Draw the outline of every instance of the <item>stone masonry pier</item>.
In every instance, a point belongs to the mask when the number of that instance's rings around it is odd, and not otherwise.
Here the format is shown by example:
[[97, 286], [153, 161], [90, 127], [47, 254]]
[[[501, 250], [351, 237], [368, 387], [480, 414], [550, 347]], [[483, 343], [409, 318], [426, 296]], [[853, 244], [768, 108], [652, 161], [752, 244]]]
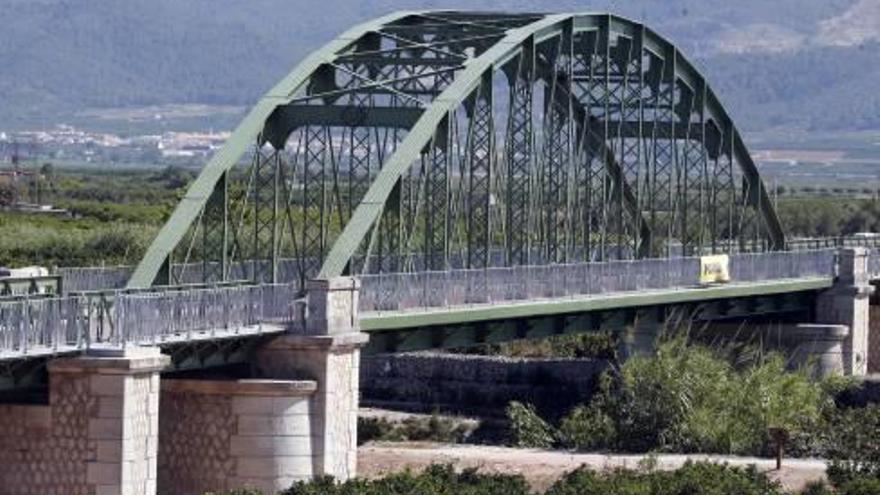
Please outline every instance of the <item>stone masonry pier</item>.
[[309, 313], [305, 332], [278, 337], [256, 351], [251, 360], [258, 380], [202, 380], [160, 379], [160, 373], [171, 361], [156, 348], [132, 347], [120, 350], [92, 350], [87, 356], [51, 360], [48, 405], [0, 405], [0, 495], [200, 495], [210, 490], [257, 489], [271, 494], [289, 487], [293, 482], [327, 474], [343, 480], [355, 475], [356, 467], [359, 349], [368, 339], [359, 331], [356, 313], [358, 282], [350, 278], [312, 282], [309, 287]]

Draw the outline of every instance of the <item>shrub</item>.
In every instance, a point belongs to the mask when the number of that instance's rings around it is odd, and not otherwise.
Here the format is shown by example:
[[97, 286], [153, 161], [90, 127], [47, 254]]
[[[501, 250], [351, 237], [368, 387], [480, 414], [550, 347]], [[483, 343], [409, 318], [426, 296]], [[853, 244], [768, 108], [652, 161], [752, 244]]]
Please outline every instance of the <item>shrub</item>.
[[555, 432], [553, 428], [537, 414], [533, 406], [529, 404], [523, 404], [515, 401], [510, 403], [506, 411], [510, 426], [512, 438], [515, 444], [520, 447], [543, 448], [550, 448], [555, 444], [556, 438]]
[[0, 228], [4, 234], [0, 238], [0, 264], [13, 267], [37, 264], [45, 266], [86, 266], [104, 263], [111, 264], [133, 263], [141, 258], [157, 229], [154, 225], [138, 224], [124, 224], [106, 225], [91, 221], [30, 216], [17, 216], [0, 214]]
[[594, 402], [590, 404], [576, 407], [563, 419], [559, 429], [559, 439], [563, 447], [576, 450], [589, 450], [606, 447], [613, 444], [617, 433], [614, 419]]
[[688, 463], [676, 471], [663, 471], [639, 472], [619, 470], [603, 474], [584, 468], [569, 473], [552, 486], [545, 495], [730, 495], [783, 495], [778, 485], [752, 467], [748, 468], [738, 468], [708, 463]]
[[473, 432], [469, 425], [457, 422], [450, 418], [445, 418], [434, 414], [429, 417], [410, 417], [400, 422], [393, 422], [383, 418], [358, 418], [358, 440], [360, 444], [372, 441], [429, 441], [449, 443], [457, 443], [465, 441]]
[[[606, 472], [599, 472], [583, 467], [566, 474], [549, 488], [543, 495], [786, 495], [776, 483], [753, 467], [740, 468], [706, 462], [689, 462], [675, 471], [644, 470], [636, 471], [622, 469]], [[451, 465], [433, 465], [418, 474], [408, 470], [373, 480], [357, 479], [338, 484], [329, 476], [306, 482], [298, 482], [279, 495], [533, 495], [522, 475], [491, 474], [479, 473], [475, 468], [457, 472]], [[849, 482], [834, 492], [821, 483], [815, 483], [808, 486], [800, 495], [877, 495], [880, 491], [880, 481], [872, 479], [858, 479]], [[223, 495], [261, 495], [258, 491], [228, 491]]]
[[653, 450], [747, 454], [764, 454], [770, 451], [768, 429], [777, 428], [798, 436], [801, 432], [814, 431], [821, 426], [824, 414], [833, 407], [831, 387], [811, 379], [805, 371], [786, 371], [783, 359], [777, 355], [759, 356], [748, 366], [736, 368], [706, 347], [688, 345], [682, 338], [661, 344], [655, 356], [633, 358], [622, 365], [617, 374], [607, 374], [600, 379], [599, 390], [589, 403], [574, 408], [561, 422], [557, 436], [563, 446], [577, 450], [604, 448], [640, 452]]
[[499, 356], [515, 358], [567, 358], [612, 360], [616, 358], [617, 340], [615, 333], [587, 331], [540, 338], [516, 340], [502, 343], [448, 349], [448, 352], [457, 354], [474, 355]]
[[837, 487], [842, 487], [855, 480], [862, 478], [880, 481], [880, 405], [874, 404], [864, 408], [846, 409], [839, 410], [832, 414], [828, 422], [828, 449], [827, 456], [832, 459], [828, 471], [829, 478]]
[[607, 332], [584, 332], [531, 340], [522, 340], [488, 346], [484, 347], [484, 353], [491, 355], [498, 355], [510, 357], [535, 358], [579, 358], [614, 359], [617, 343], [614, 334]]
[[825, 483], [821, 482], [812, 482], [807, 485], [802, 492], [801, 495], [832, 495], [832, 492]]
[[853, 479], [842, 485], [838, 491], [839, 495], [875, 495], [880, 494], [880, 479], [869, 477], [862, 477]]
[[361, 479], [349, 481], [341, 484], [335, 484], [331, 478], [324, 478], [310, 482], [298, 482], [281, 495], [385, 495], [389, 494], [404, 495], [529, 495], [530, 491], [524, 478], [519, 475], [483, 474], [473, 469], [456, 472], [450, 465], [433, 465], [418, 475], [409, 471], [393, 474], [384, 478], [370, 481]]

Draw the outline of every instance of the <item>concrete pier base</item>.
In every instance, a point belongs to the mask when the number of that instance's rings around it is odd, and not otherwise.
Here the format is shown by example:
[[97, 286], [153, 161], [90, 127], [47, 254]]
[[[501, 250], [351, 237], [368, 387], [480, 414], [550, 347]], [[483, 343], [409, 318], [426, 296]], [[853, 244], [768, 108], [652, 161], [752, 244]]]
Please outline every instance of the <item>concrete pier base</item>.
[[312, 448], [315, 458], [314, 475], [329, 475], [341, 481], [356, 476], [357, 431], [357, 418], [359, 395], [359, 348], [367, 342], [367, 336], [359, 333], [331, 336], [286, 336], [277, 338], [258, 352], [257, 361], [260, 375], [280, 379], [294, 378], [314, 380], [317, 384], [317, 390], [309, 404], [309, 413], [312, 418]]
[[168, 358], [161, 355], [158, 348], [132, 348], [125, 350], [114, 350], [78, 358], [58, 359], [49, 363], [50, 383], [49, 405], [45, 406], [0, 406], [0, 495], [156, 495], [159, 395], [159, 371], [168, 364]]
[[254, 489], [268, 494], [283, 491], [296, 481], [310, 479], [316, 462], [312, 446], [313, 430], [317, 427], [311, 414], [311, 401], [317, 385], [312, 381], [256, 380], [187, 380], [165, 379], [161, 386], [160, 440], [158, 471], [159, 494], [193, 495], [237, 489]]
[[359, 332], [357, 313], [359, 282], [353, 278], [342, 277], [326, 280], [313, 280], [308, 283], [308, 312], [306, 324], [306, 335], [285, 335], [275, 339], [256, 352], [255, 363], [259, 376], [276, 379], [302, 379], [316, 381], [317, 389], [310, 404], [310, 415], [313, 419], [312, 450], [316, 459], [313, 475], [330, 475], [339, 480], [346, 480], [356, 475], [357, 432], [357, 418], [359, 395], [359, 371], [360, 349], [368, 340], [367, 335]]
[[844, 371], [845, 375], [863, 376], [867, 373], [869, 337], [869, 299], [873, 289], [869, 282], [868, 265], [868, 250], [864, 248], [844, 248], [839, 251], [838, 274], [833, 287], [818, 297], [816, 311], [816, 321], [820, 323], [839, 325], [844, 325], [850, 330], [844, 342], [842, 350], [844, 363]]
[[812, 324], [802, 324], [786, 329], [784, 333], [786, 343], [791, 351], [790, 363], [794, 366], [802, 366], [811, 367], [815, 376], [824, 377], [835, 375], [843, 375], [845, 371], [845, 362], [843, 352], [844, 343], [849, 335], [849, 328], [844, 325]]

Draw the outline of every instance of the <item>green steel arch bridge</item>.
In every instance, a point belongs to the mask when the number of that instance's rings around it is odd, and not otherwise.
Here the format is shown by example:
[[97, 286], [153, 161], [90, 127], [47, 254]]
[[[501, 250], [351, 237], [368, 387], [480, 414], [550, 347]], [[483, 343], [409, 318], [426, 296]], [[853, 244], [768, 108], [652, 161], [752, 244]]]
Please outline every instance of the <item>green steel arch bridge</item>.
[[[312, 54], [261, 99], [195, 181], [131, 277], [128, 287], [175, 284], [185, 279], [174, 267], [202, 261], [201, 282], [220, 282], [243, 277], [234, 271], [237, 261], [250, 263], [246, 278], [263, 283], [350, 275], [631, 259], [785, 248], [785, 237], [760, 176], [738, 130], [704, 77], [673, 45], [643, 25], [613, 15], [434, 12], [402, 12], [355, 27]], [[280, 267], [284, 258], [296, 260], [292, 266]]]
[[[841, 247], [852, 239], [805, 247], [787, 239], [756, 167], [732, 119], [704, 77], [674, 45], [644, 25], [614, 15], [429, 11], [395, 13], [353, 28], [312, 54], [259, 100], [222, 149], [205, 166], [135, 269], [116, 277], [128, 282], [85, 287], [70, 283], [58, 297], [15, 299], [0, 305], [0, 364], [85, 349], [94, 344], [167, 346], [182, 369], [243, 358], [255, 335], [282, 332], [302, 324], [308, 281], [348, 276], [361, 280], [360, 327], [373, 333], [373, 351], [443, 347], [627, 325], [641, 317], [664, 318], [671, 310], [684, 308], [707, 319], [811, 312], [817, 293], [833, 285], [836, 252], [815, 247]], [[730, 254], [734, 283], [722, 287], [696, 288], [700, 255]]]
[[[10, 468], [0, 471], [0, 483], [66, 493], [193, 493], [242, 488], [278, 492], [295, 480], [330, 475], [341, 481], [356, 475], [360, 353], [458, 347], [595, 330], [618, 331], [624, 357], [650, 350], [663, 323], [676, 320], [727, 329], [748, 323], [780, 323], [780, 341], [821, 374], [865, 375], [873, 366], [869, 342], [869, 278], [880, 278], [880, 257], [853, 244], [880, 247], [880, 237], [788, 242], [754, 163], [733, 122], [701, 73], [671, 44], [641, 24], [610, 15], [437, 12], [399, 12], [352, 29], [308, 57], [260, 101], [196, 179], [137, 267], [114, 269], [72, 268], [41, 279], [0, 277], [0, 353], [0, 456]], [[707, 255], [727, 255], [730, 283], [699, 286]], [[54, 284], [54, 293], [40, 293], [41, 284]]]

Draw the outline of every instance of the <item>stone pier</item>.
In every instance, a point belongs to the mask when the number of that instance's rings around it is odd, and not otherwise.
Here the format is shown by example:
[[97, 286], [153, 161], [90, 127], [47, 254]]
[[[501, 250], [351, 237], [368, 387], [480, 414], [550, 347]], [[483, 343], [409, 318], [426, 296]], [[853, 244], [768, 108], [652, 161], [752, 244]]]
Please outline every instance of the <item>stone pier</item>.
[[160, 432], [158, 483], [160, 494], [199, 495], [210, 492], [252, 488], [271, 495], [283, 490], [296, 481], [312, 478], [315, 465], [312, 446], [313, 419], [310, 404], [317, 385], [312, 381], [258, 380], [192, 380], [164, 379], [161, 387]]
[[252, 360], [254, 380], [164, 380], [162, 386], [159, 461], [159, 492], [180, 495], [200, 495], [209, 491], [254, 489], [273, 494], [286, 489], [296, 481], [328, 474], [341, 481], [353, 477], [356, 471], [359, 350], [367, 341], [366, 335], [359, 332], [356, 310], [358, 282], [352, 278], [313, 281], [308, 284], [308, 315], [304, 326], [270, 341], [256, 350]]
[[869, 298], [873, 290], [869, 280], [868, 265], [868, 250], [864, 248], [844, 248], [839, 251], [838, 274], [833, 287], [818, 297], [815, 316], [817, 323], [837, 325], [843, 325], [849, 329], [842, 346], [843, 370], [846, 375], [861, 376], [867, 374], [869, 338]]
[[790, 364], [794, 366], [812, 368], [813, 374], [818, 377], [823, 377], [845, 374], [845, 360], [843, 354], [844, 345], [849, 336], [849, 328], [845, 325], [821, 324], [803, 324], [785, 328], [783, 334], [785, 344], [791, 355]]
[[24, 405], [0, 406], [0, 495], [156, 495], [159, 395], [159, 373], [168, 363], [168, 358], [161, 355], [158, 348], [131, 348], [124, 350], [97, 352], [83, 357], [55, 360], [49, 364], [50, 390], [48, 405], [34, 406]]
[[359, 282], [353, 278], [336, 278], [329, 280], [315, 280], [308, 283], [308, 315], [306, 323], [306, 335], [286, 335], [277, 338], [258, 351], [255, 360], [260, 376], [278, 379], [301, 379], [314, 380], [318, 388], [310, 404], [310, 415], [313, 419], [312, 430], [312, 450], [315, 462], [313, 475], [328, 475], [342, 481], [356, 475], [357, 435], [357, 418], [359, 394], [359, 350], [368, 340], [367, 336], [359, 331], [357, 312]]

